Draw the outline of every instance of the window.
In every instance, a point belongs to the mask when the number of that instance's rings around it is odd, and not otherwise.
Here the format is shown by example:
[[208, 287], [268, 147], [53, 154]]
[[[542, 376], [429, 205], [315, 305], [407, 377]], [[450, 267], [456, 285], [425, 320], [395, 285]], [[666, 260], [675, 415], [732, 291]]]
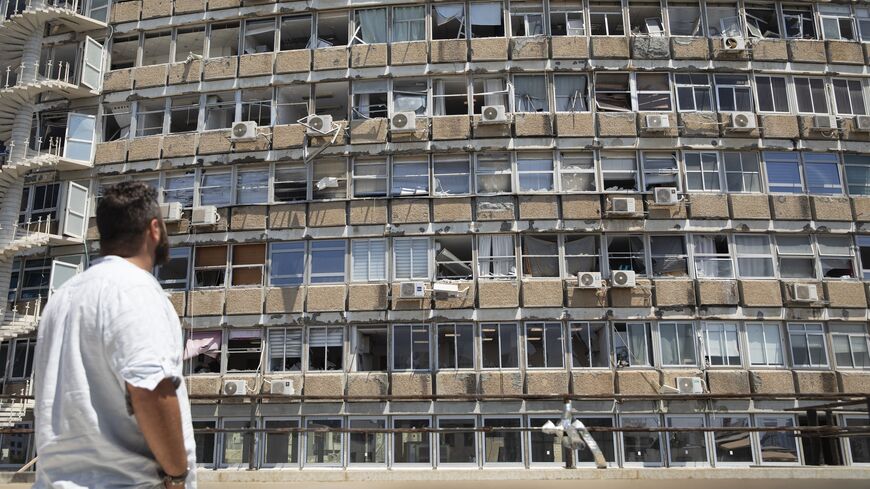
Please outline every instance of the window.
[[710, 37], [743, 36], [743, 31], [737, 5], [736, 4], [718, 3], [706, 2], [707, 20], [707, 24]]
[[274, 172], [273, 196], [274, 202], [290, 202], [303, 200], [307, 200], [307, 189], [308, 185], [307, 170], [304, 163], [288, 163], [284, 164], [276, 164]]
[[590, 109], [588, 103], [588, 78], [586, 75], [564, 74], [554, 74], [555, 108], [555, 112], [588, 112]]
[[749, 81], [747, 75], [714, 75], [717, 96], [718, 110], [721, 112], [748, 111], [752, 111], [752, 98]]
[[625, 35], [624, 23], [622, 10], [618, 3], [606, 2], [608, 3], [591, 3], [589, 7], [590, 27], [591, 35], [596, 36], [620, 36]]
[[369, 159], [354, 158], [353, 163], [353, 172], [352, 176], [353, 184], [353, 197], [382, 197], [387, 195], [387, 163], [385, 158]]
[[[683, 465], [708, 465], [706, 432], [701, 431], [692, 431], [684, 432], [666, 432], [670, 465], [676, 466]], [[703, 428], [705, 424], [703, 416], [682, 416], [670, 415], [666, 417], [667, 428]]]
[[827, 93], [824, 80], [819, 78], [794, 77], [794, 82], [799, 113], [824, 114], [830, 113], [827, 98]]
[[600, 261], [599, 237], [595, 235], [575, 235], [569, 234], [564, 236], [565, 276], [570, 277], [575, 276], [582, 272], [601, 272]]
[[29, 222], [37, 222], [41, 220], [53, 220], [56, 222], [58, 218], [57, 214], [60, 190], [60, 183], [52, 183], [54, 184], [37, 185], [25, 187], [22, 196], [19, 218], [19, 223], [23, 224]]
[[398, 78], [393, 80], [392, 95], [392, 107], [393, 113], [403, 111], [412, 112], [417, 115], [426, 116], [428, 112], [428, 80], [424, 78]]
[[346, 243], [344, 240], [324, 240], [320, 241], [313, 241], [310, 245], [310, 284], [325, 283], [345, 282], [345, 265]]
[[388, 368], [388, 336], [386, 327], [355, 327], [356, 334], [354, 346], [355, 356], [354, 370], [362, 372], [373, 371], [380, 371], [385, 372]]
[[406, 7], [394, 7], [392, 21], [392, 42], [398, 42], [417, 41], [426, 39], [426, 14], [424, 6], [408, 6]]
[[607, 244], [608, 264], [610, 272], [619, 271], [633, 271], [639, 275], [646, 275], [646, 263], [644, 250], [645, 250], [644, 240], [642, 236], [638, 235], [636, 236], [611, 236], [607, 237]]
[[853, 262], [854, 260], [852, 246], [849, 238], [845, 236], [817, 236], [816, 240], [817, 244], [822, 278], [851, 278], [855, 276]]
[[271, 372], [302, 371], [302, 353], [303, 333], [301, 328], [277, 328], [268, 330], [270, 369]]
[[550, 34], [553, 36], [585, 36], [585, 26], [582, 0], [552, 0], [549, 2], [550, 20]]
[[779, 325], [767, 323], [749, 323], [746, 325], [748, 338], [750, 362], [752, 366], [780, 366], [784, 365], [782, 350], [782, 345]]
[[211, 24], [210, 29], [210, 33], [207, 37], [209, 40], [209, 57], [213, 58], [231, 56], [235, 56], [239, 54], [240, 23], [236, 22]]
[[[662, 464], [662, 445], [661, 432], [631, 431], [622, 431], [623, 453], [625, 463], [631, 465], [647, 465], [658, 466]], [[622, 428], [656, 428], [661, 426], [658, 416], [622, 416], [621, 421]]]
[[347, 11], [332, 13], [318, 13], [316, 30], [317, 34], [316, 48], [335, 46], [345, 46], [349, 44], [348, 31], [350, 20]]
[[132, 112], [129, 104], [123, 103], [117, 104], [103, 104], [102, 127], [102, 141], [105, 142], [126, 139], [130, 137], [130, 124]]
[[631, 323], [617, 322], [613, 324], [613, 344], [616, 367], [652, 366], [652, 348], [650, 332], [650, 325], [647, 323]]
[[[0, 435], [0, 465], [18, 467], [24, 466], [31, 458], [33, 434], [25, 432], [13, 433], [15, 432], [8, 432]], [[23, 430], [28, 430], [33, 428], [32, 423], [27, 422], [21, 423], [11, 423], [9, 427], [14, 429]]]
[[434, 237], [435, 247], [434, 245], [436, 274], [436, 280], [471, 280], [473, 277], [473, 259], [472, 255], [473, 241], [473, 236], [442, 236]]
[[343, 327], [308, 327], [308, 371], [317, 371], [342, 370], [343, 364]]
[[[297, 464], [299, 459], [298, 452], [299, 434], [294, 432], [275, 433], [271, 433], [267, 431], [264, 435], [264, 466], [268, 467], [293, 464]], [[287, 420], [265, 419], [264, 426], [267, 430], [290, 429], [299, 428], [299, 420]], [[197, 440], [197, 447], [199, 447], [199, 440]]]
[[134, 67], [136, 60], [139, 43], [139, 38], [137, 34], [132, 36], [119, 36], [112, 39], [111, 48], [111, 60], [110, 69], [114, 70]]
[[791, 346], [792, 362], [795, 367], [826, 367], [828, 363], [825, 345], [825, 338], [823, 326], [818, 323], [788, 323], [789, 342]]
[[435, 155], [433, 159], [434, 189], [435, 195], [459, 195], [468, 194], [470, 190], [470, 165], [468, 156]]
[[653, 276], [658, 277], [688, 277], [688, 256], [684, 237], [680, 236], [650, 236], [650, 251]]
[[418, 157], [404, 157], [402, 158], [394, 157], [392, 167], [392, 184], [391, 195], [398, 196], [429, 195], [429, 167], [427, 159]]
[[807, 235], [802, 236], [798, 235], [776, 235], [776, 241], [780, 273], [782, 278], [817, 278], [814, 252], [811, 237]]
[[[528, 433], [530, 449], [530, 461], [532, 465], [537, 464], [561, 464], [565, 459], [567, 450], [563, 447], [557, 437], [544, 433], [539, 429], [535, 429]], [[549, 421], [558, 426], [561, 422], [561, 415], [555, 414], [550, 417], [531, 417], [528, 419], [529, 427], [536, 428], [540, 428]]]
[[711, 83], [708, 75], [704, 74], [678, 74], [675, 74], [675, 80], [678, 108], [680, 112], [712, 111], [712, 106]]
[[430, 361], [429, 344], [429, 334], [428, 327], [423, 324], [417, 324], [413, 325], [393, 325], [393, 370], [429, 370]]
[[309, 418], [306, 423], [306, 427], [312, 429], [330, 430], [328, 431], [309, 431], [305, 434], [306, 444], [306, 465], [314, 465], [340, 466], [342, 462], [342, 433], [335, 428], [342, 428], [342, 421], [340, 418], [322, 419], [313, 419]]
[[742, 278], [774, 278], [774, 266], [769, 237], [765, 235], [738, 235], [734, 237], [735, 245], [735, 252], [737, 259], [738, 276]]
[[[467, 82], [465, 76], [456, 76], [454, 77], [436, 78], [432, 80], [434, 112], [434, 116], [459, 115], [469, 115], [467, 88]], [[433, 6], [435, 10], [439, 6]]]
[[171, 30], [166, 30], [146, 32], [143, 37], [141, 66], [163, 64], [170, 61], [168, 57], [170, 52], [171, 34]]
[[[216, 437], [217, 433], [213, 433], [194, 432], [194, 438], [196, 449], [196, 461], [198, 466], [205, 467], [213, 467], [215, 462], [215, 455]], [[197, 430], [207, 428], [213, 429], [216, 428], [216, 421], [192, 420], [192, 429]]]
[[635, 73], [637, 108], [638, 111], [672, 111], [672, 106], [671, 92], [669, 75], [666, 73]]
[[260, 244], [234, 245], [232, 249], [232, 286], [262, 286], [264, 272], [266, 253], [266, 246], [264, 242]]
[[[848, 451], [851, 464], [859, 464], [863, 465], [870, 464], [870, 437], [854, 435], [848, 438]], [[856, 416], [843, 416], [843, 424], [848, 427], [867, 427], [867, 416], [861, 415]]]
[[335, 121], [347, 120], [349, 107], [349, 83], [345, 81], [337, 82], [319, 82], [314, 85], [314, 98], [312, 106], [310, 110], [314, 113], [327, 115], [331, 115]]
[[563, 353], [563, 339], [562, 324], [557, 322], [551, 322], [543, 323], [532, 322], [525, 324], [526, 336], [527, 368], [563, 368], [564, 364]]
[[514, 103], [514, 112], [549, 112], [549, 103], [547, 93], [548, 86], [547, 79], [544, 75], [515, 75], [513, 79]]
[[[450, 430], [438, 434], [439, 455], [438, 464], [477, 464], [477, 438], [474, 430], [476, 422], [474, 418], [448, 418], [442, 417], [438, 419], [438, 428]], [[469, 429], [469, 431], [458, 431], [462, 429]]]
[[241, 91], [241, 120], [256, 122], [256, 126], [268, 126], [272, 125], [272, 88], [264, 89], [246, 89]]
[[191, 249], [187, 247], [170, 248], [169, 256], [169, 260], [164, 264], [157, 267], [155, 276], [163, 287], [168, 290], [187, 290], [189, 281], [189, 269]]
[[610, 351], [607, 336], [607, 330], [606, 323], [600, 322], [593, 323], [585, 322], [571, 322], [570, 326], [571, 342], [572, 364], [574, 368], [605, 368], [610, 366]]
[[697, 1], [688, 3], [667, 3], [668, 9], [669, 28], [671, 36], [703, 36], [700, 5]]
[[[383, 432], [353, 432], [349, 434], [349, 443], [348, 464], [386, 464], [386, 446], [387, 433]], [[363, 419], [349, 418], [349, 427], [352, 429], [383, 430], [386, 426], [386, 419]]]
[[36, 338], [17, 338], [12, 343], [12, 354], [11, 373], [10, 378], [17, 379], [21, 379], [30, 378], [32, 374], [35, 347], [36, 343]]
[[632, 101], [630, 85], [630, 77], [629, 73], [602, 73], [600, 72], [595, 75], [594, 88], [596, 107], [598, 111], [605, 112], [630, 112], [632, 109]]
[[230, 329], [227, 342], [227, 364], [226, 368], [227, 372], [257, 372], [260, 367], [260, 361], [262, 349], [262, 339], [260, 330], [246, 330]]
[[347, 192], [347, 163], [345, 159], [340, 159], [330, 160], [324, 159], [319, 161], [314, 165], [313, 176], [314, 187], [313, 194], [313, 199], [341, 199], [346, 198]]
[[516, 276], [516, 269], [515, 252], [513, 236], [495, 235], [483, 235], [478, 237], [478, 273], [480, 278], [504, 278]]
[[807, 192], [811, 194], [842, 194], [843, 189], [840, 178], [839, 167], [839, 163], [837, 155], [830, 153], [815, 153], [803, 152], [803, 167], [807, 184]]
[[789, 39], [816, 39], [815, 22], [814, 15], [812, 6], [782, 5], [783, 21], [783, 25], [785, 33], [785, 37]]
[[229, 206], [232, 202], [232, 192], [226, 191], [232, 188], [232, 175], [231, 171], [226, 171], [206, 169], [200, 171], [199, 198], [201, 205]]
[[[861, 273], [860, 277], [865, 280], [870, 279], [870, 237], [866, 236], [856, 236], [856, 239], [861, 266]], [[15, 268], [13, 264], [13, 271]]]
[[[10, 270], [10, 277], [7, 298], [7, 302], [11, 303], [16, 301], [17, 294], [21, 272], [21, 264], [22, 260], [18, 258], [14, 258]], [[0, 362], [0, 372], [1, 374], [4, 366], [5, 366], [5, 362]]]
[[727, 236], [719, 234], [720, 235], [695, 235], [692, 237], [695, 272], [696, 278], [732, 278], [734, 274], [729, 244]]
[[737, 324], [731, 323], [708, 323], [704, 323], [704, 343], [706, 354], [704, 363], [708, 366], [741, 366]]
[[725, 176], [728, 192], [761, 192], [761, 175], [758, 154], [753, 152], [724, 152], [723, 157], [725, 168]]
[[848, 185], [848, 193], [853, 196], [864, 195], [870, 195], [870, 159], [867, 155], [847, 154], [844, 157], [844, 164], [846, 181]]
[[227, 264], [229, 260], [227, 255], [228, 247], [225, 245], [221, 246], [196, 247], [195, 251], [194, 272], [194, 287], [198, 288], [213, 287], [223, 287], [226, 282], [226, 272]]
[[306, 118], [310, 112], [310, 85], [304, 84], [297, 85], [288, 85], [277, 87], [276, 104], [276, 119], [275, 123], [280, 125], [287, 124], [294, 124], [301, 119]]
[[477, 192], [482, 194], [509, 193], [512, 191], [512, 178], [510, 154], [506, 153], [478, 153], [476, 157], [476, 166], [475, 171]]
[[555, 188], [554, 177], [554, 165], [552, 154], [547, 153], [539, 154], [517, 153], [517, 169], [519, 189], [520, 192], [540, 192], [553, 191]]
[[745, 415], [728, 415], [712, 414], [711, 419], [711, 426], [723, 430], [712, 432], [716, 464], [742, 464], [754, 462], [751, 436], [751, 432], [741, 431], [728, 431], [727, 428], [737, 428], [741, 429], [750, 427], [749, 417]]
[[353, 106], [352, 115], [354, 120], [363, 119], [380, 118], [388, 116], [388, 103], [389, 93], [388, 80], [372, 80], [370, 81], [356, 81], [352, 84], [353, 92]]
[[852, 41], [857, 40], [851, 15], [851, 8], [847, 5], [819, 5], [818, 10], [819, 10], [821, 26], [824, 39], [829, 40], [845, 40]]
[[523, 277], [559, 277], [559, 252], [558, 239], [557, 235], [536, 235], [524, 234], [522, 237], [522, 255]]
[[358, 239], [351, 241], [351, 280], [355, 282], [369, 282], [382, 281], [386, 280], [386, 264], [387, 248], [385, 239]]
[[205, 100], [205, 116], [204, 118], [206, 130], [221, 129], [226, 129], [230, 128], [235, 120], [236, 105], [235, 92], [226, 92], [224, 93], [215, 93], [207, 94]]
[[621, 152], [614, 152], [610, 153], [602, 152], [600, 155], [600, 164], [604, 191], [608, 192], [619, 191], [637, 191], [639, 187], [638, 181], [637, 162], [635, 153]]
[[222, 342], [223, 336], [221, 331], [193, 331], [190, 336], [185, 349], [197, 353], [189, 361], [188, 367], [191, 374], [214, 373], [221, 373]]
[[502, 2], [473, 3], [470, 4], [469, 12], [471, 37], [475, 38], [486, 37], [500, 37], [505, 35], [503, 20]]
[[636, 1], [630, 2], [628, 16], [630, 33], [633, 35], [664, 36], [665, 31], [662, 19], [664, 10], [658, 0]]
[[778, 39], [782, 37], [780, 33], [777, 10], [773, 4], [752, 4], [745, 7], [745, 19], [749, 35], [753, 37]]
[[543, 2], [527, 1], [516, 1], [510, 3], [511, 36], [516, 37], [544, 35], [543, 6]]
[[481, 351], [482, 367], [485, 369], [511, 369], [518, 368], [519, 364], [518, 359], [518, 348], [517, 325], [512, 323], [481, 323]]
[[864, 115], [867, 113], [866, 108], [864, 90], [861, 81], [856, 79], [833, 79], [832, 83], [837, 114], [842, 115]]
[[190, 97], [174, 97], [170, 100], [169, 127], [169, 132], [174, 133], [191, 132], [196, 131], [198, 127], [199, 107], [199, 96], [192, 96]]
[[662, 153], [642, 152], [642, 158], [644, 173], [644, 185], [645, 191], [649, 192], [659, 187], [673, 187], [680, 188], [678, 164], [675, 153]]
[[249, 428], [257, 428], [255, 423], [252, 427], [249, 420], [237, 420], [223, 419], [220, 427], [226, 430], [218, 434], [221, 441], [220, 462], [221, 467], [233, 466], [238, 467], [248, 463], [251, 452], [251, 444], [253, 440], [253, 433], [250, 432], [240, 431]]
[[428, 238], [396, 238], [393, 242], [394, 268], [394, 275], [396, 280], [412, 280], [416, 279], [427, 280], [430, 278], [429, 266], [429, 254], [430, 244]]
[[562, 192], [593, 192], [597, 190], [596, 174], [595, 167], [595, 161], [592, 153], [584, 153], [560, 152], [560, 183]]
[[659, 323], [659, 329], [662, 355], [661, 360], [663, 366], [698, 366], [695, 344], [695, 331], [693, 323]]
[[[783, 431], [769, 431], [759, 433], [760, 443], [760, 453], [762, 462], [786, 463], [799, 463], [800, 461], [798, 454], [795, 433], [792, 431], [785, 430]], [[759, 427], [772, 428], [778, 427], [787, 428], [794, 427], [794, 418], [790, 416], [757, 415], [755, 424]]]
[[142, 137], [162, 134], [164, 129], [165, 99], [158, 99], [154, 100], [140, 100], [137, 105], [136, 114], [136, 132], [134, 137]]
[[268, 169], [240, 171], [238, 171], [236, 181], [236, 203], [240, 205], [259, 204], [263, 204], [268, 203]]
[[502, 105], [509, 111], [508, 100], [508, 91], [505, 78], [474, 78], [472, 81], [472, 97], [474, 114], [481, 114], [484, 106], [495, 106]]
[[758, 99], [759, 111], [770, 112], [786, 113], [790, 111], [788, 98], [786, 78], [782, 77], [762, 76], [755, 76], [755, 82]]
[[837, 368], [870, 368], [870, 348], [868, 348], [868, 335], [863, 325], [838, 325], [830, 326], [833, 350]]
[[[431, 464], [431, 433], [428, 432], [400, 431], [393, 436], [393, 458], [392, 463], [401, 465], [414, 464]], [[399, 430], [404, 430], [423, 429], [430, 428], [432, 422], [427, 418], [393, 418], [393, 428]]]
[[363, 44], [386, 43], [388, 31], [387, 26], [387, 8], [372, 8], [355, 10], [354, 40], [354, 44]]
[[305, 246], [304, 242], [285, 242], [283, 243], [275, 242], [270, 244], [270, 277], [269, 284], [272, 286], [286, 286], [300, 285], [304, 282], [305, 260]]
[[[616, 466], [616, 432], [610, 433], [603, 432], [597, 434], [595, 438], [609, 466]], [[593, 417], [585, 415], [578, 419], [587, 427], [593, 427], [614, 428], [614, 422], [611, 417]], [[594, 464], [594, 456], [587, 446], [581, 445], [577, 453], [577, 462], [581, 465], [590, 465]]]
[[184, 62], [193, 55], [201, 56], [204, 54], [205, 26], [198, 26], [194, 27], [177, 29], [175, 45], [175, 62]]
[[312, 15], [302, 15], [300, 16], [286, 16], [281, 18], [280, 23], [280, 50], [285, 51], [289, 50], [306, 49], [311, 47]]
[[[502, 418], [484, 417], [483, 422], [483, 427], [492, 429], [484, 432], [483, 438], [484, 447], [484, 465], [501, 464], [519, 464], [523, 463], [522, 435], [519, 430], [522, 421], [518, 418]], [[515, 429], [511, 431], [500, 430], [500, 428]]]
[[275, 45], [275, 18], [266, 19], [246, 20], [244, 32], [244, 54], [266, 53], [274, 51]]
[[717, 152], [683, 152], [685, 166], [687, 190], [692, 191], [719, 191], [721, 188], [720, 178], [719, 157]]
[[437, 329], [438, 369], [470, 369], [474, 368], [474, 329], [473, 324], [438, 324]]

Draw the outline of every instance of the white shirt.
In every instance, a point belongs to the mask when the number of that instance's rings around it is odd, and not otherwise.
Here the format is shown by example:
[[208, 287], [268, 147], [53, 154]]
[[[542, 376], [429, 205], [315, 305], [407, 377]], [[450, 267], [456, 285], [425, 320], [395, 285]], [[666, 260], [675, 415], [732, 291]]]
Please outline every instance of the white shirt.
[[[39, 458], [34, 489], [119, 488], [148, 488], [163, 487], [158, 475], [158, 466], [133, 415], [128, 412], [125, 383], [151, 390], [166, 377], [182, 378], [182, 331], [175, 311], [162, 288], [152, 275], [120, 257], [108, 256], [98, 261], [89, 269], [70, 280], [54, 293], [44, 310], [38, 331], [34, 368], [36, 447]], [[181, 382], [177, 390], [189, 467], [195, 469], [195, 446], [185, 383]], [[196, 488], [195, 474], [192, 469], [186, 483], [188, 488]]]

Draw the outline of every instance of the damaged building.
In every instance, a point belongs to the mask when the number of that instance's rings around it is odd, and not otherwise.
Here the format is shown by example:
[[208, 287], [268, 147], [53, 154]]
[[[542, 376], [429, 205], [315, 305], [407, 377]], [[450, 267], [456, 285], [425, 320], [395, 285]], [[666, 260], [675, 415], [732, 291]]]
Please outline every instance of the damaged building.
[[[539, 427], [562, 419], [565, 400], [596, 439], [609, 467], [857, 466], [870, 464], [870, 437], [794, 437], [799, 426], [868, 426], [866, 403], [826, 414], [811, 407], [870, 392], [868, 289], [870, 269], [870, 6], [853, 2], [561, 0], [488, 1], [60, 0], [3, 0], [0, 27], [0, 136], [6, 148], [0, 174], [0, 289], [6, 298], [0, 328], [0, 363], [5, 395], [0, 425], [31, 429], [30, 373], [40, 310], [53, 291], [99, 256], [94, 210], [103, 187], [131, 179], [157, 188], [172, 247], [170, 263], [154, 271], [181, 317], [187, 344], [197, 352], [186, 364], [201, 469], [391, 469], [583, 467], [596, 465], [587, 445], [568, 447]], [[0, 433], [0, 467], [19, 468], [33, 457], [32, 434]]]

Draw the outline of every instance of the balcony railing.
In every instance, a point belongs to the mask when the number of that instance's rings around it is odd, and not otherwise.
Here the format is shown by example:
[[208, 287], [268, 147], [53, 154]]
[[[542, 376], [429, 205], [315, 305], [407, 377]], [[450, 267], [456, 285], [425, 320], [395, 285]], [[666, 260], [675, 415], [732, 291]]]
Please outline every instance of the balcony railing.
[[64, 61], [56, 61], [52, 59], [43, 64], [37, 63], [22, 63], [16, 66], [6, 66], [5, 72], [3, 88], [7, 89], [19, 86], [46, 81], [52, 81], [68, 83], [76, 83], [75, 76], [72, 72], [72, 66], [70, 62]]
[[21, 322], [32, 323], [37, 323], [40, 318], [43, 298], [40, 294], [36, 299], [24, 303], [23, 308], [19, 308], [17, 302], [10, 307], [6, 306], [0, 306], [0, 332], [0, 336], [3, 336], [3, 326], [10, 325]]
[[80, 14], [84, 14], [82, 7], [82, 2], [78, 0], [43, 0], [35, 2], [32, 0], [10, 0], [6, 3], [5, 16], [5, 20], [15, 15], [18, 15], [28, 10], [41, 7], [46, 8], [55, 8], [67, 10]]

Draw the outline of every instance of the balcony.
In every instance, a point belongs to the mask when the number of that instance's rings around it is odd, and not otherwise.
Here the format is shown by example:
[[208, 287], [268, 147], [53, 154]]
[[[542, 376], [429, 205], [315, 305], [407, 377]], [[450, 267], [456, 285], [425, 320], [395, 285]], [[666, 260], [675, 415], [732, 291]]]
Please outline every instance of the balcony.
[[106, 21], [107, 5], [94, 5], [98, 2], [83, 0], [2, 0], [0, 4], [0, 9], [4, 14], [0, 23], [0, 44], [3, 48], [0, 58], [9, 61], [20, 59], [23, 51], [23, 46], [34, 32], [43, 30], [46, 23], [57, 23], [75, 32], [103, 31], [107, 26]]
[[[7, 341], [11, 339], [31, 333], [37, 328], [41, 313], [43, 301], [42, 297], [38, 297], [37, 300], [31, 301], [21, 304], [14, 304], [7, 311], [0, 307], [0, 341]], [[0, 404], [0, 414], [3, 410], [3, 406]]]
[[59, 246], [83, 243], [87, 229], [88, 217], [88, 189], [73, 182], [68, 182], [65, 187], [63, 206], [60, 212], [61, 218], [54, 218], [50, 215], [33, 220], [12, 223], [6, 227], [0, 227], [0, 261], [10, 258], [18, 254], [31, 249], [47, 246]]

